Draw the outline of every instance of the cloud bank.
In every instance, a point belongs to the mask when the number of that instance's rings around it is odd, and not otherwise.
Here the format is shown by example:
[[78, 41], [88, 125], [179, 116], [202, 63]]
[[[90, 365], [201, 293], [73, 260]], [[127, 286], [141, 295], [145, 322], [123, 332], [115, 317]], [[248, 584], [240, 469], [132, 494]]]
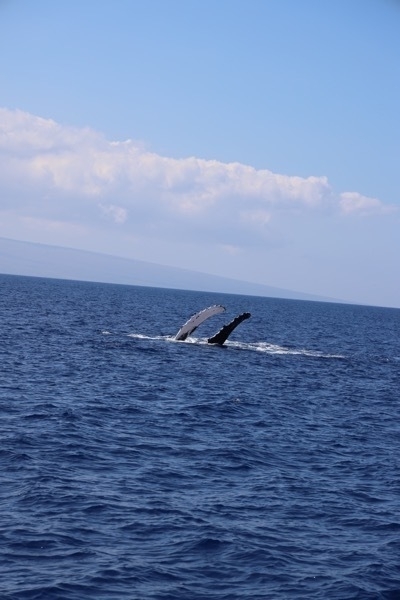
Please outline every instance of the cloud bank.
[[0, 211], [3, 219], [11, 218], [43, 227], [69, 227], [89, 231], [94, 229], [119, 228], [126, 235], [154, 236], [158, 239], [180, 238], [184, 239], [195, 238], [222, 244], [233, 253], [238, 246], [260, 242], [268, 238], [271, 225], [278, 216], [308, 212], [348, 216], [385, 213], [393, 209], [377, 199], [364, 196], [356, 192], [334, 193], [326, 177], [311, 176], [306, 178], [279, 174], [238, 163], [226, 163], [192, 157], [179, 159], [165, 157], [145, 150], [132, 140], [110, 142], [101, 134], [87, 128], [74, 128], [18, 110], [0, 109], [0, 184], [1, 194]]

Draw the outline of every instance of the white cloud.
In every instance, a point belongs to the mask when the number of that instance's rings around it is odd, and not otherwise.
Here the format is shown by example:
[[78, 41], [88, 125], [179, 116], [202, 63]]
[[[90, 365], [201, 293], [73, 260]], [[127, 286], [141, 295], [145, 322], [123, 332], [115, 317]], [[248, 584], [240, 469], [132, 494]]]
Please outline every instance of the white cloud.
[[396, 208], [392, 206], [386, 206], [379, 199], [364, 196], [356, 192], [346, 192], [341, 194], [339, 203], [341, 209], [344, 214], [353, 214], [355, 213], [363, 215], [370, 215], [380, 213], [394, 212]]
[[231, 249], [267, 236], [270, 228], [278, 214], [314, 211], [327, 213], [368, 214], [389, 210], [381, 201], [352, 192], [335, 195], [326, 178], [313, 176], [306, 178], [277, 174], [238, 163], [225, 163], [192, 157], [180, 159], [164, 157], [144, 150], [132, 141], [109, 142], [100, 134], [89, 129], [72, 128], [20, 111], [0, 110], [0, 211], [10, 211], [24, 219], [52, 221], [94, 230], [108, 226], [122, 228], [125, 235], [152, 235], [170, 240], [177, 236], [211, 240]]
[[119, 206], [113, 205], [114, 204], [106, 205], [100, 204], [99, 206], [102, 211], [104, 215], [111, 217], [114, 222], [120, 224], [124, 223], [127, 218], [127, 211], [123, 208]]

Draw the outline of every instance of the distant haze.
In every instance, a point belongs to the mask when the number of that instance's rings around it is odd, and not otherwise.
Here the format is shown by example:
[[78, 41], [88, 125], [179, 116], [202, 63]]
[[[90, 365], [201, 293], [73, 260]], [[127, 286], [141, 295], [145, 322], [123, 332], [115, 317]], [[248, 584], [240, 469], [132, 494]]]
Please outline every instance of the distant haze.
[[142, 261], [62, 247], [0, 238], [0, 273], [7, 274], [101, 282], [178, 289], [275, 297], [291, 299], [318, 300], [335, 300], [304, 293], [243, 281]]

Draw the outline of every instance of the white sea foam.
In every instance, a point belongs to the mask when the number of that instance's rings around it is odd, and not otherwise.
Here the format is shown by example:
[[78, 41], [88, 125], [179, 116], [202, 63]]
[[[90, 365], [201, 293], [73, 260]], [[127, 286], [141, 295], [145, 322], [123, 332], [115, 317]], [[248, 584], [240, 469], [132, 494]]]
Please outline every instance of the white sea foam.
[[[226, 340], [224, 347], [235, 349], [244, 350], [263, 353], [271, 355], [278, 355], [301, 356], [319, 358], [328, 358], [343, 359], [345, 355], [337, 354], [332, 354], [314, 350], [309, 350], [305, 348], [291, 348], [266, 342], [248, 342], [234, 341]], [[160, 340], [182, 344], [192, 344], [212, 346], [208, 343], [207, 338], [188, 337], [185, 341], [177, 341], [174, 336], [150, 336], [138, 333], [130, 333], [127, 337], [146, 340]]]
[[291, 348], [266, 342], [249, 342], [249, 343], [237, 341], [228, 341], [224, 344], [228, 347], [257, 352], [264, 353], [271, 355], [282, 355], [303, 356], [319, 358], [344, 358], [344, 355], [325, 353], [321, 351], [311, 350], [304, 348]]

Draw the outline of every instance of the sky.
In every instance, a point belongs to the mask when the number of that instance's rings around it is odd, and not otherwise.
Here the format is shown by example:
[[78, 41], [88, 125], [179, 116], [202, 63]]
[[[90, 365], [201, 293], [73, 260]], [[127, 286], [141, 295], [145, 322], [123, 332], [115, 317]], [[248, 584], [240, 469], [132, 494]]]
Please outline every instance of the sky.
[[400, 0], [90, 0], [0, 0], [0, 237], [87, 250], [153, 262], [358, 303], [400, 307], [400, 167]]

